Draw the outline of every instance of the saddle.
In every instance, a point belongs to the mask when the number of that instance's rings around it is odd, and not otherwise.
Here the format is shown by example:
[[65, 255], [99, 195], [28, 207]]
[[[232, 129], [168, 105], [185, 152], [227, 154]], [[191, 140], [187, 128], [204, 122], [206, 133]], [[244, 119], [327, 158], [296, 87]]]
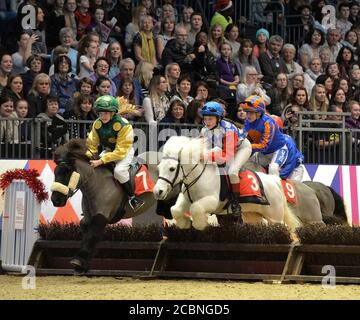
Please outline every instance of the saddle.
[[[264, 191], [264, 188], [262, 183], [256, 172], [251, 170], [240, 170], [239, 174], [240, 182], [239, 203], [251, 203], [263, 205], [270, 205]], [[229, 195], [232, 191], [230, 180], [228, 175], [224, 168], [219, 168], [220, 172], [220, 193], [219, 197], [220, 201], [224, 201], [229, 199]], [[255, 191], [249, 188], [249, 184], [254, 182], [248, 178], [249, 173], [252, 177], [256, 177], [257, 183], [259, 186], [259, 190]], [[229, 205], [227, 203], [226, 207]]]

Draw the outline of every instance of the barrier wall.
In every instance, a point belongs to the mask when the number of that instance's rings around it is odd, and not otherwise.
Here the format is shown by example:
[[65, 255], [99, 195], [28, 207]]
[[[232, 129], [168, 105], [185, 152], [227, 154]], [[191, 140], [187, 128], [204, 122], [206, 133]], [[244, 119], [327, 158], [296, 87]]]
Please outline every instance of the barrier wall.
[[[344, 198], [350, 216], [349, 218], [353, 225], [359, 225], [360, 181], [357, 177], [360, 176], [360, 166], [319, 165], [311, 165], [305, 165], [306, 169], [304, 176], [304, 180], [311, 180], [321, 182], [331, 187]], [[44, 223], [54, 221], [63, 222], [78, 222], [81, 217], [81, 200], [82, 196], [79, 190], [67, 203], [66, 207], [60, 208], [54, 208], [50, 200], [42, 204], [41, 210], [40, 221]], [[53, 172], [55, 165], [53, 161], [49, 160], [0, 160], [0, 174], [10, 169], [21, 168], [37, 169], [40, 173], [40, 177], [50, 195], [50, 187], [54, 180], [54, 176]], [[132, 219], [127, 219], [121, 223], [132, 224]], [[3, 213], [3, 204], [0, 204], [0, 212]], [[143, 219], [142, 215], [133, 219], [138, 219]]]

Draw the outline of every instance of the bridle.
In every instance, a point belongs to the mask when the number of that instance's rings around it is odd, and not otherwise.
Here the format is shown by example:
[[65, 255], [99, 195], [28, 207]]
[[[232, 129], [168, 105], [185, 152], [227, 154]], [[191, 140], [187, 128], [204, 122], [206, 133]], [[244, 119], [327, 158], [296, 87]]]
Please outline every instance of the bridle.
[[[67, 186], [59, 182], [53, 182], [51, 189], [52, 192], [56, 191], [66, 196], [66, 199], [68, 199], [74, 195], [79, 189], [80, 183], [80, 174], [74, 169], [71, 175]], [[57, 165], [58, 167], [62, 166], [66, 166], [67, 167], [71, 166], [69, 163], [64, 160], [60, 160]]]
[[[193, 180], [189, 183], [184, 182], [194, 170], [198, 167], [199, 163], [197, 163], [186, 175], [183, 166], [180, 161], [181, 156], [182, 148], [181, 148], [178, 154], [178, 157], [166, 156], [163, 157], [162, 160], [173, 160], [177, 162], [177, 166], [176, 168], [175, 175], [172, 181], [164, 177], [160, 176], [157, 178], [164, 181], [168, 183], [172, 188], [172, 189], [177, 185], [183, 183], [183, 184], [185, 188], [184, 192], [186, 192], [191, 203], [193, 203], [189, 190], [200, 178], [204, 172], [208, 163], [206, 162], [200, 174]], [[182, 180], [181, 178], [175, 185], [175, 182], [178, 177], [180, 170], [181, 169], [183, 176]]]

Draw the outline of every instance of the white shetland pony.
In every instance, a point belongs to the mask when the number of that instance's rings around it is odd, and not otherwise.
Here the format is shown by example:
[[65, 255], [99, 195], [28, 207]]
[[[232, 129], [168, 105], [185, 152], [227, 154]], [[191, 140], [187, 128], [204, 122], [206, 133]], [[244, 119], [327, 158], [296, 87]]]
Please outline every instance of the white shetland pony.
[[[207, 226], [209, 214], [213, 213], [218, 214], [227, 214], [227, 210], [223, 210], [228, 200], [222, 201], [219, 200], [220, 188], [220, 175], [218, 166], [214, 163], [200, 161], [200, 155], [204, 150], [204, 138], [197, 138], [179, 137], [175, 136], [170, 138], [164, 146], [163, 152], [163, 156], [158, 166], [159, 172], [159, 176], [154, 188], [154, 197], [158, 200], [164, 200], [174, 186], [183, 182], [182, 188], [175, 205], [171, 209], [171, 213], [179, 228], [191, 228], [191, 222], [194, 229], [202, 230]], [[296, 217], [288, 206], [279, 177], [258, 172], [257, 174], [263, 185], [265, 194], [270, 205], [262, 205], [251, 203], [241, 203], [244, 222], [249, 223], [259, 223], [265, 220], [269, 223], [285, 223], [289, 229], [294, 240], [296, 239], [295, 233], [295, 229], [301, 225], [300, 221]], [[254, 189], [259, 188], [258, 184], [255, 180], [253, 185]], [[190, 213], [190, 215], [184, 213]]]

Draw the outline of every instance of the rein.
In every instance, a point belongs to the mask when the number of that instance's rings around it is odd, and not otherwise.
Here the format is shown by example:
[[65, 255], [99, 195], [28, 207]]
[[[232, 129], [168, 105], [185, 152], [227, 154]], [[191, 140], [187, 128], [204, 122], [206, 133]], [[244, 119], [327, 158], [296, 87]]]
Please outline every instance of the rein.
[[208, 163], [205, 163], [203, 168], [200, 174], [191, 182], [187, 184], [184, 181], [195, 169], [199, 164], [196, 164], [190, 171], [186, 176], [183, 167], [182, 165], [181, 167], [182, 171], [184, 176], [183, 181], [185, 188], [184, 192], [186, 192], [188, 196], [190, 203], [192, 203], [194, 202], [191, 197], [189, 189], [194, 185], [195, 185], [200, 178], [204, 172]]

